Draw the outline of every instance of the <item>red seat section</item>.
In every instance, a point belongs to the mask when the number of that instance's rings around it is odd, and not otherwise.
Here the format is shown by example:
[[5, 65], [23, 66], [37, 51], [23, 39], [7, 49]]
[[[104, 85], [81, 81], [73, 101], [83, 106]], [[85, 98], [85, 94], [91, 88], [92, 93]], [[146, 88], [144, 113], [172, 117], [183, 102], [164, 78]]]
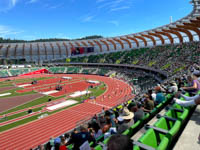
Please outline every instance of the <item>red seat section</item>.
[[20, 75], [21, 76], [26, 76], [36, 74], [51, 73], [46, 69], [42, 69], [32, 72]]

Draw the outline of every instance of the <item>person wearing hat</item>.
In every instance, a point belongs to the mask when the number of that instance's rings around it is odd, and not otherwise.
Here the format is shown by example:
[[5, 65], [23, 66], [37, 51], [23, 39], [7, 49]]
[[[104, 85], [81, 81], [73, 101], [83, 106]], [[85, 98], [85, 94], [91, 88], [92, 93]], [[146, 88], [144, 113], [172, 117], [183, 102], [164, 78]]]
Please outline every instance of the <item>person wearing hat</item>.
[[122, 112], [118, 118], [117, 117], [118, 123], [119, 125], [117, 126], [118, 130], [118, 132], [122, 132], [121, 133], [126, 129], [127, 129], [132, 125], [134, 124], [133, 120], [134, 116], [134, 113], [130, 111], [129, 111], [127, 107], [124, 107], [123, 111]]

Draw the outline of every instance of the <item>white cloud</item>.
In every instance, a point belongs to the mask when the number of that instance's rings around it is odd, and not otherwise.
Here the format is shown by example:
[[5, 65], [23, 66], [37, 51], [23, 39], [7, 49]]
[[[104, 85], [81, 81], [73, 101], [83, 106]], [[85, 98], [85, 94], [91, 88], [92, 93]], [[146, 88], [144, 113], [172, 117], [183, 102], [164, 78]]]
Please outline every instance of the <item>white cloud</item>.
[[59, 8], [63, 6], [63, 3], [55, 5], [52, 5], [47, 3], [47, 4], [44, 5], [45, 8], [50, 9], [55, 9]]
[[20, 0], [0, 0], [0, 12], [5, 12], [15, 7], [16, 5]]
[[12, 28], [8, 26], [0, 25], [0, 37], [7, 37], [11, 35], [14, 35], [19, 34], [25, 32], [21, 30], [22, 31], [13, 29]]
[[27, 2], [30, 3], [35, 3], [40, 0], [31, 0]]
[[110, 11], [112, 12], [113, 11], [117, 11], [127, 9], [131, 8], [128, 6], [123, 6], [121, 7], [111, 8]]
[[90, 15], [87, 16], [82, 19], [82, 22], [91, 22], [94, 18], [96, 16]]
[[107, 1], [108, 0], [96, 0], [96, 3], [99, 3]]
[[131, 0], [108, 0], [110, 1], [106, 0], [96, 0], [96, 1], [98, 4], [97, 8], [100, 9], [104, 9], [102, 8], [109, 10], [110, 12], [117, 11], [125, 9], [129, 9], [132, 5], [133, 1]]
[[110, 20], [112, 21], [107, 22], [116, 26], [119, 26], [119, 22], [115, 20]]

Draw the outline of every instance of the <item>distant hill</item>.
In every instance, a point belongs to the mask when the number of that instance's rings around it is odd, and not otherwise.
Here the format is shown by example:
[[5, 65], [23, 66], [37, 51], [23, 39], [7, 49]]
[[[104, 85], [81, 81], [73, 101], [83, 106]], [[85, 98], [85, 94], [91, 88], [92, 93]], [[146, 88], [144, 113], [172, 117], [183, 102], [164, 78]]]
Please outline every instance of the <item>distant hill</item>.
[[50, 42], [57, 41], [64, 41], [79, 40], [83, 40], [92, 39], [103, 38], [103, 36], [97, 35], [93, 35], [91, 36], [87, 36], [82, 38], [74, 39], [63, 39], [55, 38], [43, 39], [29, 40], [31, 41], [25, 40], [11, 39], [7, 38], [9, 39], [7, 39], [0, 37], [0, 43], [19, 43], [34, 42], [48, 42], [52, 41]]

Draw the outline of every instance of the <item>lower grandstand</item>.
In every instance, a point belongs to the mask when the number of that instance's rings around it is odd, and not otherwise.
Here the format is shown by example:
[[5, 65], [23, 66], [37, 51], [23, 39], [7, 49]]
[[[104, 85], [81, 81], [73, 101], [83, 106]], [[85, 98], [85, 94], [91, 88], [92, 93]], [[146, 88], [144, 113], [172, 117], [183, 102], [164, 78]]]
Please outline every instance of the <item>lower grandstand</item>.
[[[178, 80], [179, 74], [186, 74], [179, 69], [178, 74], [167, 79], [167, 73], [146, 67], [140, 67], [128, 65], [114, 65], [104, 64], [103, 66], [99, 64], [84, 64], [78, 63], [67, 65], [60, 64], [60, 66], [20, 69], [11, 69], [0, 70], [3, 72], [7, 72], [8, 76], [2, 76], [0, 86], [1, 94], [8, 93], [11, 94], [0, 97], [1, 109], [1, 131], [0, 136], [2, 143], [2, 148], [7, 150], [8, 136], [10, 141], [14, 144], [8, 146], [12, 149], [20, 149], [35, 148], [39, 145], [43, 145], [46, 150], [57, 145], [51, 145], [51, 141], [57, 137], [62, 139], [61, 135], [73, 135], [73, 129], [79, 130], [80, 125], [89, 125], [92, 130], [97, 122], [102, 130], [102, 135], [89, 143], [90, 146], [97, 150], [101, 150], [107, 144], [110, 131], [107, 127], [106, 118], [115, 115], [112, 127], [117, 127], [119, 133], [139, 142], [134, 143], [134, 149], [151, 149], [151, 147], [163, 149], [171, 149], [175, 144], [186, 125], [190, 117], [194, 111], [195, 107], [188, 108], [184, 108], [179, 105], [172, 103], [173, 95], [176, 91], [170, 90], [171, 86], [171, 80], [176, 81], [176, 87], [182, 81], [186, 82], [184, 79]], [[126, 129], [121, 127], [120, 121], [124, 120], [123, 115], [126, 106], [134, 115], [134, 120], [128, 120], [130, 125]], [[148, 96], [151, 89], [159, 84], [160, 89], [155, 88], [155, 94], [160, 92], [164, 94], [165, 99], [160, 102], [155, 101], [153, 106], [151, 101], [156, 100], [152, 95]], [[161, 140], [162, 144], [158, 142], [156, 136], [157, 132], [161, 132], [163, 136]], [[78, 95], [75, 97], [69, 96], [78, 91], [87, 91], [82, 95]], [[75, 143], [67, 144], [68, 149], [72, 149]], [[148, 143], [149, 138], [154, 139], [156, 144]], [[193, 70], [198, 71], [198, 65], [195, 64]], [[63, 88], [60, 90], [55, 90], [58, 85]], [[92, 80], [94, 83], [87, 82]], [[31, 110], [32, 114], [27, 112]], [[52, 139], [48, 142], [50, 136]], [[159, 116], [157, 120], [155, 116]], [[191, 68], [193, 66], [186, 66]], [[168, 122], [171, 124], [169, 127]], [[60, 142], [58, 145], [62, 145]]]

